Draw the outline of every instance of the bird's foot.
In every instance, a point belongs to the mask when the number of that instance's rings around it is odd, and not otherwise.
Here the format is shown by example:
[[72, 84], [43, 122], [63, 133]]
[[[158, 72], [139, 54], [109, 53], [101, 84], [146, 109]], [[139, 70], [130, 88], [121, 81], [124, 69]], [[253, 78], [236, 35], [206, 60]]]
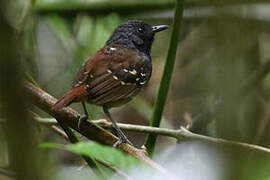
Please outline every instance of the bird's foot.
[[78, 125], [77, 123], [79, 130], [83, 122], [87, 121], [88, 117], [87, 115], [84, 115], [80, 116], [80, 117], [78, 121]]
[[125, 143], [130, 144], [128, 145], [135, 146], [126, 138], [124, 138], [120, 137], [113, 145], [113, 147], [118, 147], [120, 144]]

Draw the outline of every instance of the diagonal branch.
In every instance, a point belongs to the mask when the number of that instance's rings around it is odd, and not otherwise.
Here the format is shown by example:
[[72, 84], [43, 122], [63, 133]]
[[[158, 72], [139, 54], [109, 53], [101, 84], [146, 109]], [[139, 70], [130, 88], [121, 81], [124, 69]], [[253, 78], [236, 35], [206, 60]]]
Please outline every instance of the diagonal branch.
[[[56, 99], [41, 89], [26, 81], [24, 85], [29, 96], [35, 105], [52, 116], [60, 122], [65, 124], [75, 130], [89, 139], [107, 145], [112, 145], [119, 139], [112, 134], [108, 131], [90, 122], [86, 122], [81, 125], [80, 130], [77, 125], [78, 124], [79, 114], [71, 108], [64, 108], [60, 110], [53, 110], [52, 107], [55, 103]], [[149, 166], [155, 169], [165, 176], [168, 179], [177, 179], [165, 169], [145, 155], [146, 154], [144, 150], [139, 149], [124, 143], [120, 145], [119, 144], [118, 149], [127, 154], [134, 156]]]
[[13, 171], [1, 168], [0, 169], [0, 175], [2, 175], [6, 176], [10, 178], [15, 178], [16, 177], [16, 173]]

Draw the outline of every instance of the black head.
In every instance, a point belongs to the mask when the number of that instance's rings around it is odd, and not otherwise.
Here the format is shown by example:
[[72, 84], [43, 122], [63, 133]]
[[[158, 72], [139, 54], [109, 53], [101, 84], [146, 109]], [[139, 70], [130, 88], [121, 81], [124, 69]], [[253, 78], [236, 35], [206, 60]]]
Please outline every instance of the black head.
[[106, 43], [106, 45], [120, 44], [129, 48], [138, 50], [148, 55], [150, 55], [151, 48], [152, 42], [153, 42], [155, 33], [164, 30], [168, 28], [168, 25], [151, 26], [139, 20], [131, 20], [127, 22], [118, 26], [113, 33], [109, 39]]

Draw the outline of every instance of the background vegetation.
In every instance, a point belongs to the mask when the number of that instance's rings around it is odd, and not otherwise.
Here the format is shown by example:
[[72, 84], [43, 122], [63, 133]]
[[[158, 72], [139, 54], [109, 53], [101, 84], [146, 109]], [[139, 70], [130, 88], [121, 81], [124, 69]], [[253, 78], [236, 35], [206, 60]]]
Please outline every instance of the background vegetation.
[[[165, 107], [160, 127], [179, 130], [182, 125], [190, 130], [176, 138], [159, 135], [152, 156], [170, 175], [161, 176], [163, 171], [157, 168], [149, 168], [146, 164], [131, 156], [127, 156], [115, 149], [88, 140], [80, 134], [72, 131], [64, 124], [59, 124], [72, 137], [71, 142], [86, 141], [73, 146], [64, 138], [65, 134], [53, 118], [44, 109], [35, 107], [30, 100], [23, 84], [25, 79], [35, 82], [41, 89], [58, 98], [70, 88], [72, 79], [83, 62], [101, 48], [114, 29], [118, 25], [130, 19], [140, 19], [150, 24], [169, 24], [171, 28], [157, 35], [152, 48], [153, 72], [150, 82], [140, 95], [127, 105], [113, 110], [113, 116], [118, 122], [149, 126], [161, 79], [173, 29], [173, 18], [176, 1], [166, 0], [35, 0], [28, 1], [22, 0], [8, 2], [0, 0], [0, 136], [0, 180], [6, 180], [15, 178], [28, 180], [49, 179], [163, 179], [210, 179], [239, 179], [270, 180], [270, 136], [269, 132], [270, 124], [270, 73], [270, 5], [268, 1], [260, 0], [188, 0], [184, 2], [184, 11], [183, 20], [179, 15], [175, 24], [182, 22], [179, 41], [173, 39], [177, 49], [173, 74]], [[127, 130], [126, 133], [131, 141], [139, 148], [145, 143], [149, 133]], [[100, 107], [87, 105], [91, 119], [96, 120], [105, 118]], [[82, 114], [82, 107], [74, 103], [71, 107]], [[229, 141], [221, 141], [207, 137], [221, 138]], [[87, 167], [85, 160], [91, 167]], [[183, 1], [179, 0], [180, 6]]]

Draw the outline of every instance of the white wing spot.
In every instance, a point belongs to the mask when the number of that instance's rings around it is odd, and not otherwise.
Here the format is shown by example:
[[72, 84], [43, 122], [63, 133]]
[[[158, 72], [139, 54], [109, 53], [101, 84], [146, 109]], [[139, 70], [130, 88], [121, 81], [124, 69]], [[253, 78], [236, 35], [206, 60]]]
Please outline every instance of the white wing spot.
[[88, 91], [88, 89], [90, 86], [88, 84], [84, 87], [86, 91], [87, 89]]
[[128, 70], [124, 68], [123, 70], [124, 72], [128, 72]]
[[110, 47], [110, 51], [115, 51], [117, 49], [114, 47]]
[[121, 81], [119, 82], [123, 85], [127, 84], [125, 82]]
[[108, 73], [112, 73], [112, 72], [109, 68], [107, 71]]
[[143, 77], [147, 75], [145, 73], [141, 73], [141, 77], [142, 75]]
[[90, 78], [93, 78], [94, 77], [91, 73], [90, 76]]
[[144, 85], [146, 82], [145, 80], [144, 82], [140, 82], [140, 85]]
[[141, 78], [136, 78], [136, 81], [139, 81], [140, 79]]
[[130, 74], [135, 75], [137, 74], [137, 72], [134, 68], [132, 71], [129, 71]]
[[118, 77], [117, 76], [113, 76], [114, 79], [117, 80], [118, 80]]

